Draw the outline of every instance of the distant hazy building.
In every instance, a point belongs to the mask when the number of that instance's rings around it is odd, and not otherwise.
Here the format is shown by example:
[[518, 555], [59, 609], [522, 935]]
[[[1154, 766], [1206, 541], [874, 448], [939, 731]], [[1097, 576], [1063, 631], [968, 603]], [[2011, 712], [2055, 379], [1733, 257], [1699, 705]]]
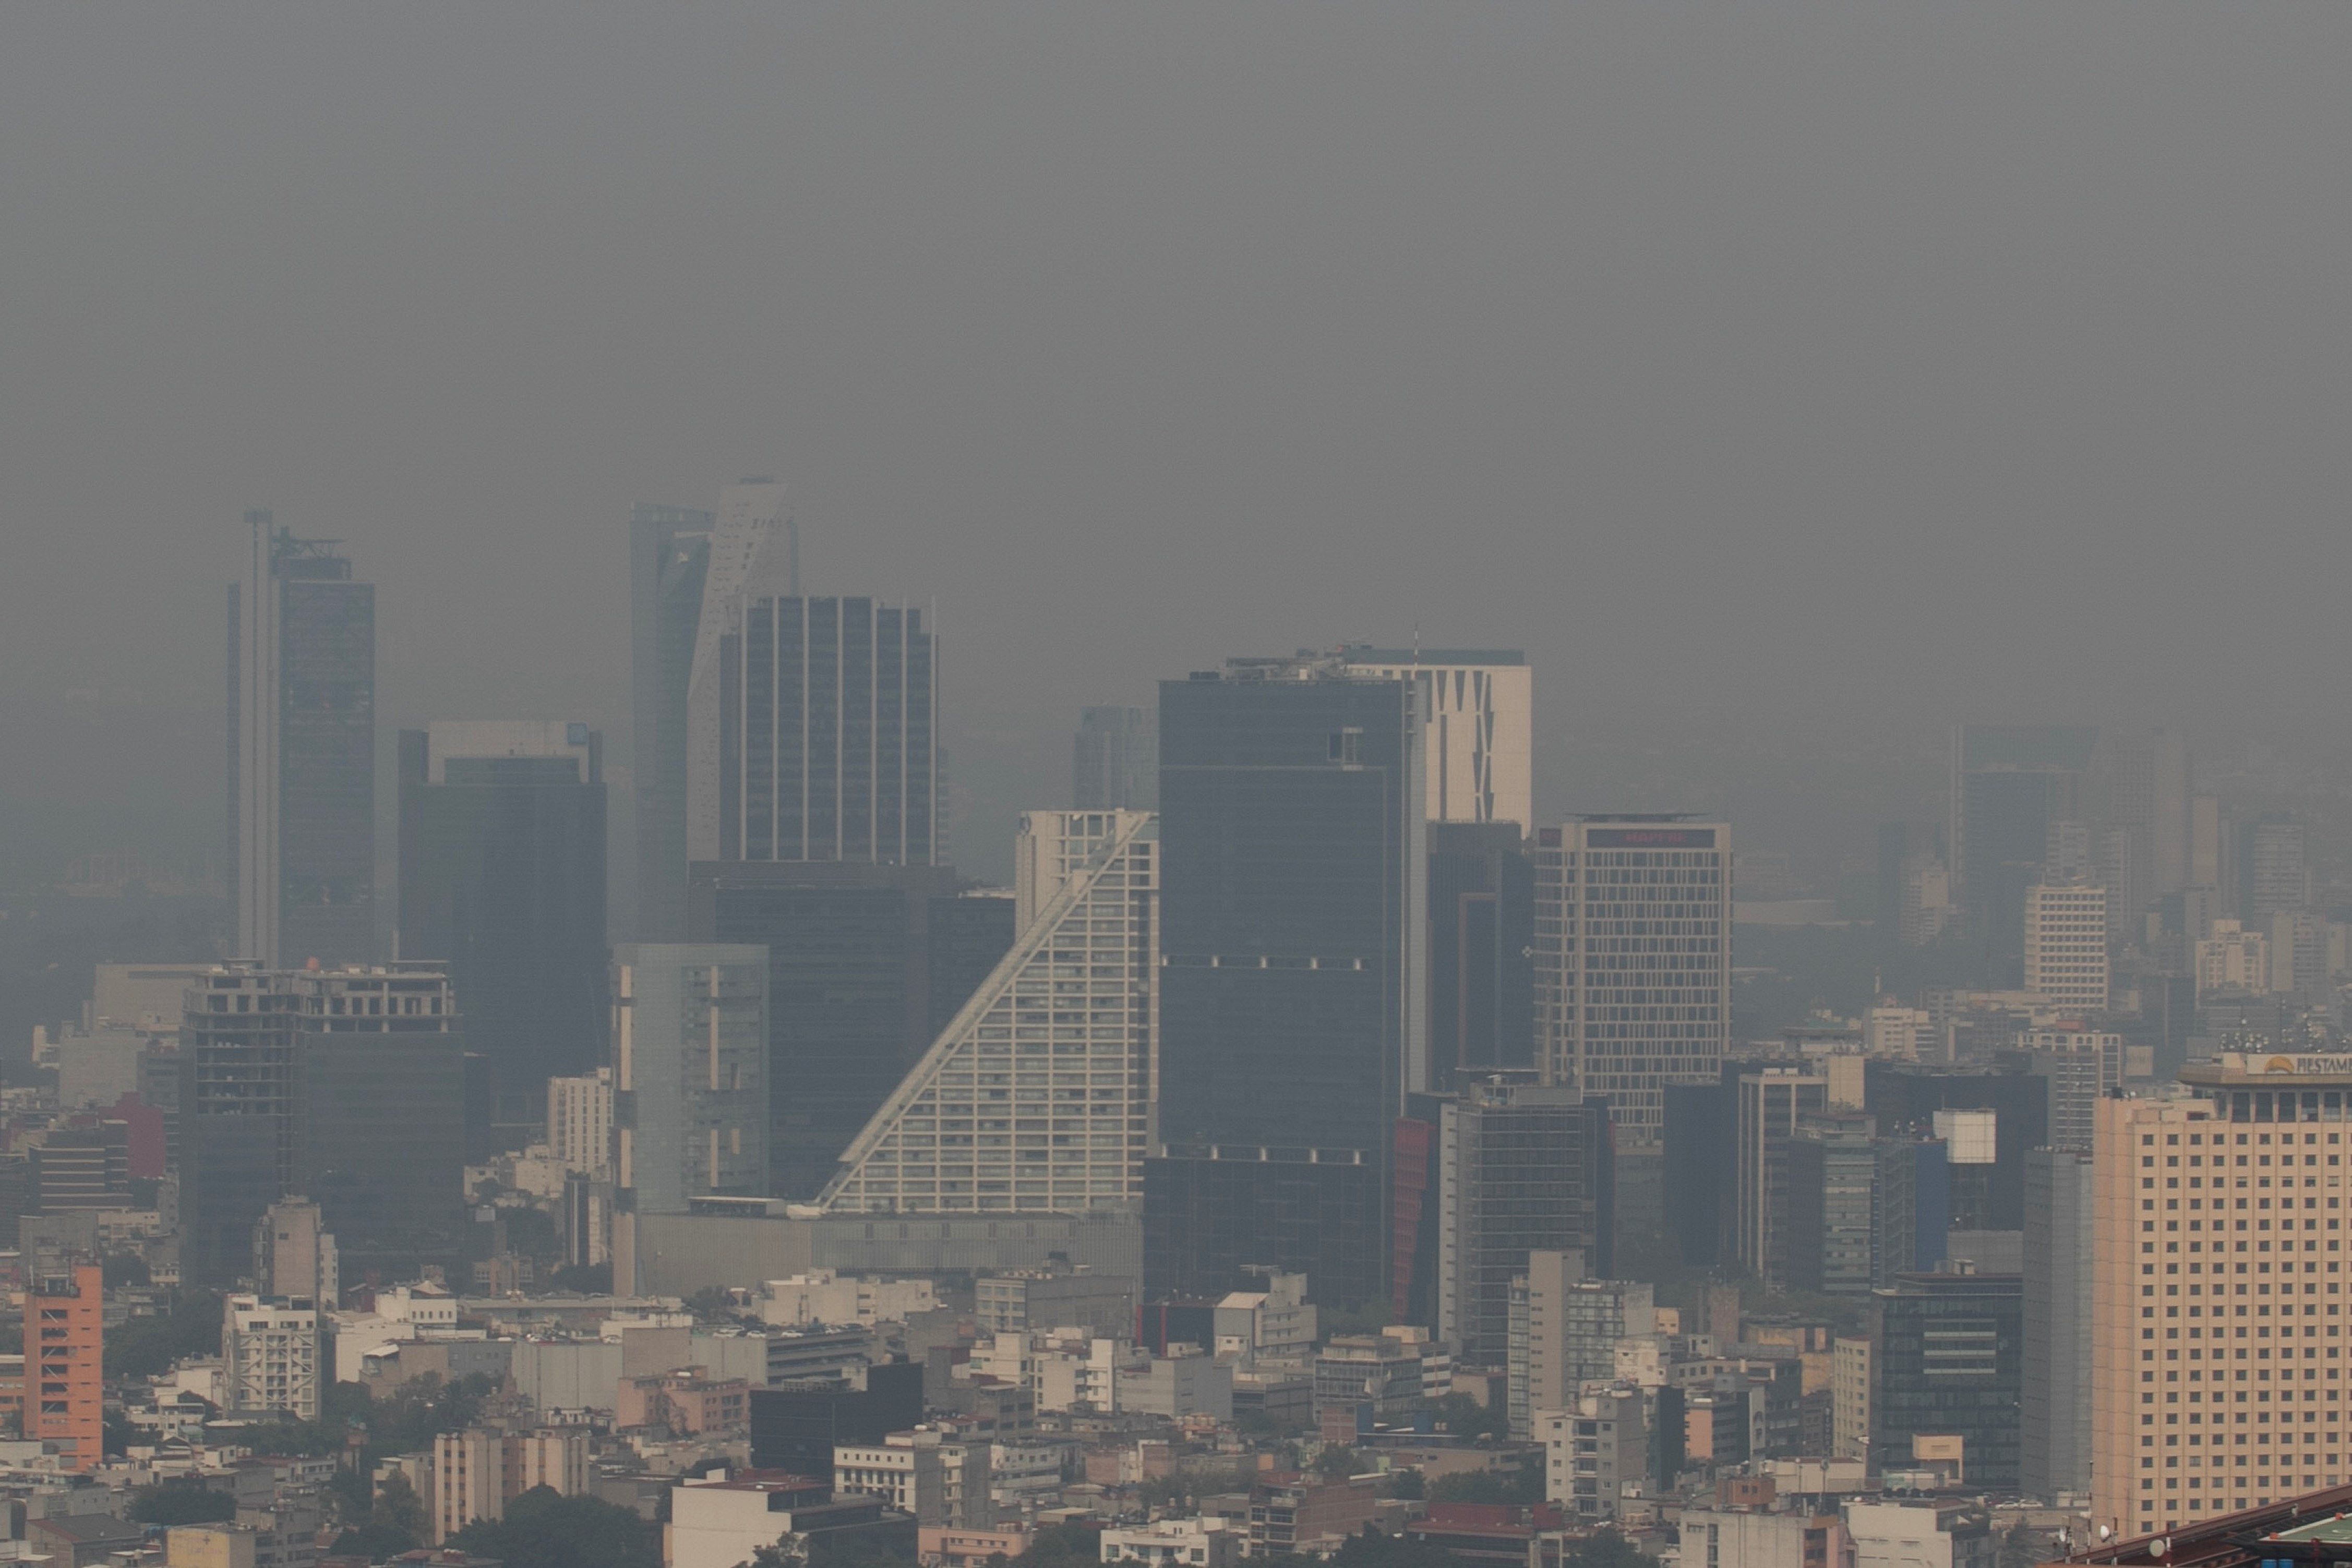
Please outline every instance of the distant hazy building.
[[1981, 920], [2014, 904], [2009, 900], [2037, 878], [2048, 849], [2052, 823], [2082, 817], [2084, 778], [2091, 767], [2098, 731], [2078, 727], [1963, 725], [1953, 735], [1949, 841], [1953, 890], [1964, 906]]
[[767, 955], [754, 946], [638, 945], [615, 949], [613, 983], [615, 1092], [622, 1109], [616, 1135], [618, 1202], [625, 1213], [685, 1214], [689, 1198], [707, 1196], [765, 1197], [768, 1189]]
[[2090, 1013], [2105, 1012], [2109, 1005], [2108, 889], [2078, 883], [2032, 884], [2026, 892], [2023, 916], [2024, 989], [2047, 999], [2052, 1006]]
[[[1426, 827], [1422, 725], [1410, 683], [1369, 676], [1335, 659], [1242, 660], [1161, 685], [1162, 1132], [1171, 1157], [1205, 1157], [1217, 1146], [1294, 1148], [1358, 1155], [1378, 1174], [1384, 1202], [1391, 1138], [1407, 1093], [1428, 1086], [1426, 998]], [[1319, 1304], [1337, 1304], [1329, 1279], [1308, 1272]], [[1264, 1255], [1249, 1261], [1296, 1271], [1302, 1260]]]
[[1732, 931], [1731, 834], [1728, 824], [1653, 816], [1591, 817], [1539, 831], [1536, 853], [1536, 1009], [1541, 1068], [1548, 1081], [1609, 1097], [1622, 1159], [1658, 1156], [1667, 1084], [1713, 1082], [1727, 1040], [1730, 1023]]
[[2271, 990], [2271, 957], [2266, 936], [2262, 931], [2246, 929], [2237, 920], [2216, 920], [2211, 923], [2210, 935], [2194, 944], [2196, 989], [2200, 999], [2215, 991], [2241, 991], [2258, 994]]
[[2265, 921], [2273, 915], [2305, 909], [2312, 901], [2311, 872], [2306, 861], [2304, 825], [2291, 818], [2273, 814], [2239, 824], [2236, 865], [2239, 880], [2237, 910], [2248, 924]]
[[605, 1056], [603, 982], [606, 956], [606, 818], [601, 736], [582, 721], [442, 722], [400, 734], [400, 955], [406, 959], [444, 959], [467, 1009], [469, 1048], [485, 1058], [493, 1102], [478, 1119], [506, 1124], [515, 1139], [545, 1116], [544, 1086], [550, 1076], [592, 1070]]
[[1077, 810], [1156, 810], [1158, 796], [1158, 736], [1156, 716], [1149, 709], [1128, 706], [1089, 706], [1083, 709], [1074, 741], [1072, 801]]
[[677, 941], [685, 936], [688, 854], [686, 821], [688, 742], [687, 711], [716, 516], [707, 511], [640, 504], [633, 513], [629, 535], [635, 881], [635, 936], [643, 941]]
[[1610, 1272], [1612, 1204], [1607, 1103], [1555, 1086], [1472, 1083], [1440, 1110], [1438, 1182], [1437, 1333], [1468, 1366], [1501, 1367], [1507, 1362], [1510, 1281], [1527, 1273], [1532, 1251], [1577, 1252], [1598, 1275]]
[[[1024, 813], [1017, 849], [1016, 937], [1010, 950], [848, 1146], [821, 1200], [831, 1208], [886, 1213], [1139, 1208], [1142, 1197], [1142, 1164], [1150, 1145], [1160, 995], [1157, 821], [1149, 812], [1075, 810]], [[1011, 1117], [1015, 1136], [989, 1135]]]
[[263, 510], [247, 513], [250, 539], [245, 576], [228, 591], [228, 861], [238, 956], [266, 964], [344, 963], [366, 959], [373, 950], [374, 603], [373, 585], [352, 580], [351, 561], [329, 540], [297, 539]]
[[1013, 944], [1015, 900], [971, 889], [947, 866], [888, 866], [866, 862], [698, 862], [693, 869], [688, 926], [698, 941], [761, 946], [769, 966], [768, 1079], [772, 1085], [770, 1155], [775, 1196], [813, 1201], [836, 1176], [844, 1151], [897, 1089]]

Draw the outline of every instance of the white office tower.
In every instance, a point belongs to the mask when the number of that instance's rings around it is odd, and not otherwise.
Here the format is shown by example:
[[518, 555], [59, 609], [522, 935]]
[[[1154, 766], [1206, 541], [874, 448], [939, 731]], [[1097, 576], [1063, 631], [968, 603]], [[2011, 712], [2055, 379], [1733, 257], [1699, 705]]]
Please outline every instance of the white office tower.
[[1532, 826], [1532, 674], [1523, 652], [1517, 650], [1396, 649], [1349, 643], [1339, 652], [1351, 674], [1411, 682], [1415, 691], [1415, 712], [1423, 722], [1427, 774], [1427, 819], [1433, 821], [1516, 822], [1524, 830]]
[[1013, 947], [852, 1144], [820, 1202], [833, 1211], [908, 1213], [1125, 1208], [1140, 1205], [1142, 1166], [1151, 1140], [1158, 1067], [1160, 974], [1157, 818], [1149, 812], [1071, 810], [1024, 813], [1016, 852], [1016, 937]]
[[772, 591], [797, 591], [795, 565], [783, 545], [783, 486], [771, 480], [749, 480], [723, 490], [711, 538], [687, 694], [687, 850], [689, 862], [722, 859], [724, 695], [726, 639], [741, 632], [745, 596], [764, 588]]
[[1544, 1081], [1609, 1098], [1622, 1155], [1659, 1153], [1665, 1090], [1668, 1084], [1717, 1082], [1730, 1024], [1732, 910], [1731, 848], [1728, 824], [1685, 821], [1677, 816], [1589, 817], [1538, 833], [1536, 903], [1536, 1030]]
[[2023, 920], [2024, 988], [2062, 1009], [2104, 1013], [2108, 1006], [2110, 983], [2106, 888], [2074, 883], [2034, 884], [2026, 891]]
[[605, 1174], [610, 1168], [614, 1114], [614, 1074], [608, 1066], [580, 1077], [559, 1077], [549, 1079], [547, 1140], [551, 1156], [564, 1170], [594, 1176]]
[[230, 1414], [278, 1413], [301, 1422], [318, 1419], [321, 1389], [320, 1319], [314, 1300], [241, 1294], [229, 1296], [224, 1305], [223, 1358], [226, 1404]]

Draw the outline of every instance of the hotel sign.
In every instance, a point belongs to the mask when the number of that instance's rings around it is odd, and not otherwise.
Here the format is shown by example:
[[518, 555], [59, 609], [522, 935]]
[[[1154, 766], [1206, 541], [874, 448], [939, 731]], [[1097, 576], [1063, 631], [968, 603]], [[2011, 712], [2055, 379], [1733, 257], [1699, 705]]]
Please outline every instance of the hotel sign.
[[1715, 848], [1717, 836], [1715, 829], [1663, 826], [1633, 828], [1588, 828], [1585, 832], [1585, 843], [1588, 848]]
[[2242, 1071], [2251, 1075], [2352, 1076], [2352, 1054], [2298, 1054], [2248, 1055], [2242, 1058]]

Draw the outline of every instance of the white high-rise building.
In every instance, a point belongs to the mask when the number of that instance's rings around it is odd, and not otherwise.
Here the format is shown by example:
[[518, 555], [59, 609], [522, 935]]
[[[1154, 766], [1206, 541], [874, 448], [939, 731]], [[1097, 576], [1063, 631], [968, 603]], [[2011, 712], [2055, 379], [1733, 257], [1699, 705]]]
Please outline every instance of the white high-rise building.
[[611, 1068], [601, 1068], [592, 1074], [577, 1077], [559, 1077], [549, 1080], [547, 1140], [551, 1156], [565, 1169], [593, 1176], [605, 1174], [610, 1168], [614, 1110], [614, 1081]]
[[1717, 1082], [1730, 1025], [1732, 925], [1731, 842], [1728, 823], [1687, 821], [1669, 815], [1586, 818], [1538, 834], [1535, 924], [1538, 1064], [1548, 1082], [1609, 1097], [1622, 1153], [1655, 1152], [1662, 1140], [1665, 1086]]
[[1343, 662], [1355, 673], [1412, 682], [1425, 736], [1427, 818], [1432, 821], [1511, 822], [1532, 828], [1532, 671], [1519, 650], [1387, 649], [1350, 643], [1340, 650]]
[[318, 1418], [321, 1389], [320, 1315], [314, 1301], [241, 1294], [226, 1298], [224, 1312], [223, 1354], [226, 1399], [230, 1412], [277, 1412], [306, 1423]]
[[2023, 922], [2024, 989], [2062, 1009], [2103, 1013], [2109, 1005], [2110, 983], [2106, 888], [2081, 883], [2036, 883], [2026, 891]]
[[1143, 1160], [1154, 1135], [1160, 994], [1158, 819], [1149, 812], [1071, 810], [1025, 812], [1016, 852], [1016, 937], [1012, 948], [843, 1155], [843, 1167], [819, 1200], [833, 1211], [927, 1213], [1013, 1210], [1067, 1211], [1139, 1205]]

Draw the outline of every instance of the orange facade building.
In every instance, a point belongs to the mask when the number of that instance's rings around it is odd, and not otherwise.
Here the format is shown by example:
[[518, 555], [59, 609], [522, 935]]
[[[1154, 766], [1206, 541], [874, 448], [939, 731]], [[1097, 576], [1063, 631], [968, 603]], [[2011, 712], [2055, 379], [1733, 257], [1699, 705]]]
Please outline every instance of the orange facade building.
[[25, 1430], [26, 1437], [57, 1443], [60, 1455], [77, 1470], [97, 1469], [103, 1458], [102, 1361], [103, 1274], [99, 1264], [75, 1264], [70, 1280], [44, 1281], [28, 1298], [25, 1317]]

